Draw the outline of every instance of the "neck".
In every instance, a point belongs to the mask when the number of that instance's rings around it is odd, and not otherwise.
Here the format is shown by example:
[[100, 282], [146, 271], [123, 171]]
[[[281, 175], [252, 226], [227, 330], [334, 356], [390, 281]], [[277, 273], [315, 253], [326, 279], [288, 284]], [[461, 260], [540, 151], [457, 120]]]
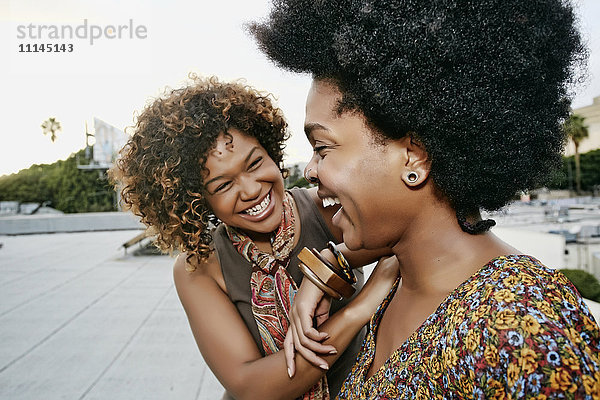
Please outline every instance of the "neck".
[[246, 235], [250, 238], [261, 251], [267, 253], [272, 253], [271, 241], [275, 234], [274, 232], [262, 233], [261, 232], [245, 231]]
[[438, 203], [429, 210], [424, 210], [409, 224], [410, 228], [403, 234], [401, 239], [393, 246], [393, 250], [400, 263], [403, 290], [410, 290], [424, 295], [449, 293], [481, 268], [490, 260], [500, 255], [515, 253], [514, 249], [489, 232], [473, 235], [463, 232], [457, 221], [455, 212], [448, 204]]

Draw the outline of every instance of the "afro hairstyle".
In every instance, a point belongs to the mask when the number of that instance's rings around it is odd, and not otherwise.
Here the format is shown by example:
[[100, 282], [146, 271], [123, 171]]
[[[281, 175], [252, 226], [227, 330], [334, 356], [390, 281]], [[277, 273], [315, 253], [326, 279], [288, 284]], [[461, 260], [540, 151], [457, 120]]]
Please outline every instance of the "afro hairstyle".
[[337, 112], [359, 110], [377, 134], [392, 140], [412, 134], [425, 146], [431, 161], [431, 176], [436, 187], [455, 209], [463, 231], [470, 231], [464, 217], [476, 213], [481, 209], [492, 211], [504, 207], [517, 192], [541, 186], [560, 161], [565, 139], [561, 124], [569, 113], [571, 89], [587, 59], [587, 53], [577, 29], [573, 9], [568, 0], [275, 0], [267, 20], [250, 24], [249, 29], [256, 39], [261, 50], [279, 66], [292, 71], [311, 73], [314, 79], [333, 81], [342, 94]]

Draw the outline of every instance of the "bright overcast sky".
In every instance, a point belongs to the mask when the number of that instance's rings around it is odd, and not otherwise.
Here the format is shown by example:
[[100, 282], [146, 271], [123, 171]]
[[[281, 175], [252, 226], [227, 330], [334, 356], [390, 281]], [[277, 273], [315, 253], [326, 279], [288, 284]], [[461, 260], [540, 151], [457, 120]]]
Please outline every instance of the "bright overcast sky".
[[[0, 175], [15, 172], [36, 163], [52, 163], [85, 146], [85, 122], [92, 128], [94, 116], [121, 129], [132, 124], [134, 113], [167, 86], [179, 87], [191, 71], [203, 75], [217, 75], [226, 80], [244, 78], [252, 85], [275, 95], [290, 124], [292, 135], [286, 150], [288, 163], [307, 161], [311, 151], [303, 135], [304, 102], [310, 83], [309, 77], [283, 72], [273, 66], [257, 49], [253, 41], [243, 30], [242, 23], [267, 16], [270, 0], [177, 0], [168, 2], [155, 0], [96, 0], [78, 1], [0, 0], [0, 32], [5, 39], [0, 41], [1, 59], [0, 66], [2, 123], [3, 129], [0, 138]], [[578, 89], [574, 107], [591, 104], [593, 97], [600, 96], [600, 14], [600, 2], [596, 0], [578, 0], [582, 29], [590, 47], [589, 77], [587, 84]], [[42, 43], [38, 39], [18, 36], [29, 35], [28, 26], [33, 25], [32, 35], [37, 36], [37, 25], [81, 27], [87, 18], [87, 39], [50, 39], [45, 43], [74, 44], [71, 53], [19, 53], [19, 45]], [[121, 30], [122, 39], [101, 38], [89, 45], [92, 24], [100, 27], [128, 25]], [[40, 124], [49, 117], [54, 117], [63, 125], [54, 144], [42, 132]], [[129, 37], [130, 25], [146, 38]], [[43, 31], [46, 38], [50, 31]]]

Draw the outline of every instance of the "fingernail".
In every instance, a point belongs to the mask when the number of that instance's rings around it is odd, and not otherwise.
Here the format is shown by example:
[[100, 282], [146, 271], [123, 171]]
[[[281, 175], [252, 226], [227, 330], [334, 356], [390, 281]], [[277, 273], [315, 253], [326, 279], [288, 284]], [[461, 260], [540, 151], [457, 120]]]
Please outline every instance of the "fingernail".
[[291, 369], [289, 368], [287, 368], [288, 375], [291, 379], [292, 377]]
[[328, 333], [324, 338], [323, 340], [327, 340], [331, 337], [330, 336]]
[[321, 364], [320, 367], [321, 369], [328, 370], [329, 368], [330, 367], [326, 364]]
[[336, 354], [337, 354], [337, 350], [335, 349], [331, 350], [330, 349], [329, 354], [333, 355]]

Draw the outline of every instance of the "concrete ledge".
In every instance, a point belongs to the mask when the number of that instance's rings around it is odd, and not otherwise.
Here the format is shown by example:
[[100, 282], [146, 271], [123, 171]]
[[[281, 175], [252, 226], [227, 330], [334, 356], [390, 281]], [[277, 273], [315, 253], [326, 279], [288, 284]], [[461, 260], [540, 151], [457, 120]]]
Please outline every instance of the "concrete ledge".
[[67, 214], [58, 215], [54, 214], [36, 215], [24, 215], [0, 217], [0, 235], [15, 235], [66, 232], [76, 232], [141, 229], [145, 229], [145, 227], [139, 220], [139, 218], [130, 213], [120, 212], [101, 212], [97, 213], [89, 213]]

